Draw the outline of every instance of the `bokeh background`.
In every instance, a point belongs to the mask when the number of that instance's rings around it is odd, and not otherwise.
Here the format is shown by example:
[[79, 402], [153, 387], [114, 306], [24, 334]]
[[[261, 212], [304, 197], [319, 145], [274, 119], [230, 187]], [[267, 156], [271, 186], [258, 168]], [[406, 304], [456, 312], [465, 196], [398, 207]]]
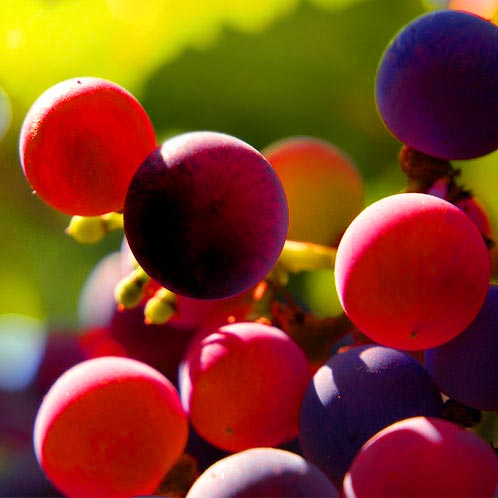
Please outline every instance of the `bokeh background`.
[[[261, 149], [278, 139], [293, 135], [312, 135], [329, 140], [352, 156], [365, 181], [365, 204], [401, 190], [406, 183], [396, 160], [401, 144], [388, 133], [377, 114], [374, 98], [375, 71], [386, 44], [403, 25], [430, 8], [441, 6], [444, 2], [413, 0], [37, 0], [0, 0], [0, 138], [0, 288], [0, 391], [21, 392], [32, 372], [11, 379], [8, 372], [32, 363], [44, 346], [40, 338], [47, 330], [78, 330], [78, 299], [86, 278], [103, 256], [120, 248], [122, 233], [109, 234], [102, 242], [91, 246], [78, 244], [63, 232], [71, 219], [45, 205], [30, 189], [23, 176], [18, 157], [18, 135], [24, 116], [35, 99], [52, 84], [76, 76], [96, 76], [113, 80], [135, 95], [150, 115], [159, 139], [190, 130], [213, 130], [232, 134]], [[498, 154], [459, 164], [463, 183], [474, 191], [489, 213], [496, 234], [498, 218]], [[12, 471], [13, 449], [17, 443], [6, 421], [5, 405], [0, 396], [0, 496], [4, 496], [8, 481], [17, 472], [22, 492], [32, 496], [49, 492], [26, 478], [36, 474], [31, 460], [20, 458]], [[17, 409], [21, 415], [29, 410], [21, 400]]]

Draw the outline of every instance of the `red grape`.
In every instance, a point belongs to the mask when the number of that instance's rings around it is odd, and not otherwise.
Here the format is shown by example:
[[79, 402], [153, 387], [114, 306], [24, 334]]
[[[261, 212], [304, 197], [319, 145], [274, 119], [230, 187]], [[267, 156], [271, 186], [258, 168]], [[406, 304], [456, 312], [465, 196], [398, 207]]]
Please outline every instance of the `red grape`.
[[257, 446], [275, 446], [296, 437], [298, 430], [298, 419], [301, 400], [310, 378], [310, 372], [305, 355], [296, 343], [280, 329], [257, 322], [239, 322], [222, 326], [193, 342], [179, 370], [179, 383], [182, 402], [196, 431], [211, 444], [228, 451], [238, 451]]
[[148, 365], [128, 358], [104, 357], [84, 361], [67, 370], [55, 383], [44, 398], [36, 418], [34, 429], [34, 440], [35, 450], [39, 463], [49, 479], [66, 495], [72, 497], [124, 497], [154, 492], [165, 474], [182, 454], [187, 440], [188, 424], [177, 391], [165, 377]]
[[63, 81], [50, 88], [37, 99], [25, 117], [20, 134], [20, 159], [25, 176], [36, 193], [49, 205], [67, 214], [89, 216], [122, 210], [127, 189], [132, 176], [142, 161], [156, 146], [155, 132], [149, 117], [138, 101], [126, 90], [113, 82], [93, 77], [83, 77]]
[[126, 199], [124, 211], [125, 234], [130, 247], [137, 260], [147, 274], [168, 289], [178, 294], [203, 299], [230, 297], [247, 290], [263, 279], [276, 263], [286, 239], [288, 224], [288, 209], [284, 191], [276, 173], [261, 154], [243, 141], [225, 134], [212, 132], [191, 132], [169, 139], [148, 156], [133, 177]]
[[348, 227], [338, 248], [335, 266], [336, 285], [341, 302], [351, 321], [365, 334], [378, 343], [392, 347], [409, 350], [426, 349], [446, 342], [462, 332], [476, 316], [486, 296], [490, 275], [490, 258], [482, 237], [475, 225], [465, 213], [447, 201], [423, 193], [403, 193], [384, 198], [367, 207]]
[[262, 151], [279, 176], [285, 190], [289, 206], [289, 239], [328, 245], [337, 245], [342, 234], [347, 226], [362, 208], [363, 198], [363, 181], [355, 164], [345, 152], [326, 140], [305, 136], [287, 137], [271, 144]]
[[455, 497], [493, 497], [498, 481], [498, 459], [491, 446], [478, 436], [446, 420], [427, 417], [414, 417], [397, 422], [374, 435], [362, 448], [353, 462], [344, 482], [345, 498], [373, 497], [422, 497], [426, 498]]

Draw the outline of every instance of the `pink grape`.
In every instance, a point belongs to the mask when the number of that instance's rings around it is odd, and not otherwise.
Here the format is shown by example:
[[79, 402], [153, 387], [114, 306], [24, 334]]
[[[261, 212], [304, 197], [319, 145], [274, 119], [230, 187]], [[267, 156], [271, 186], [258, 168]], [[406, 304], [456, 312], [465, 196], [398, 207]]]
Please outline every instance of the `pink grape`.
[[399, 349], [418, 350], [434, 347], [448, 341], [463, 331], [476, 316], [486, 296], [490, 275], [490, 258], [481, 234], [469, 217], [451, 203], [428, 194], [416, 193], [402, 193], [384, 198], [367, 207], [348, 227], [338, 248], [335, 266], [336, 286], [342, 306], [353, 323], [367, 336], [378, 343]]
[[300, 404], [311, 375], [305, 355], [296, 343], [280, 329], [257, 322], [239, 322], [218, 327], [192, 343], [179, 370], [179, 383], [182, 402], [196, 431], [211, 444], [227, 451], [239, 451], [257, 446], [276, 446], [297, 436]]
[[70, 497], [126, 497], [154, 492], [164, 476], [181, 455], [186, 445], [188, 431], [187, 418], [175, 388], [164, 376], [146, 364], [127, 358], [104, 357], [84, 361], [67, 370], [55, 383], [44, 398], [37, 415], [34, 427], [34, 445], [37, 458], [46, 475], [61, 492]]
[[73, 215], [94, 216], [122, 209], [129, 182], [136, 169], [157, 144], [153, 126], [147, 114], [135, 97], [115, 83], [100, 78], [84, 77], [70, 79], [59, 83], [48, 89], [37, 99], [28, 112], [22, 126], [19, 143], [21, 164], [26, 178], [33, 189], [47, 204], [65, 213]]
[[127, 241], [135, 257], [146, 273], [161, 285], [178, 294], [199, 299], [225, 298], [244, 292], [262, 280], [277, 262], [286, 239], [288, 226], [288, 209], [285, 194], [277, 175], [266, 159], [255, 149], [238, 138], [215, 132], [191, 132], [169, 139], [148, 156], [134, 175], [127, 194], [124, 211], [124, 224]]
[[363, 446], [353, 462], [344, 480], [345, 498], [373, 497], [422, 497], [426, 498], [457, 497], [492, 497], [498, 482], [498, 458], [490, 445], [478, 436], [449, 421], [428, 417], [413, 417], [395, 423], [376, 434]]

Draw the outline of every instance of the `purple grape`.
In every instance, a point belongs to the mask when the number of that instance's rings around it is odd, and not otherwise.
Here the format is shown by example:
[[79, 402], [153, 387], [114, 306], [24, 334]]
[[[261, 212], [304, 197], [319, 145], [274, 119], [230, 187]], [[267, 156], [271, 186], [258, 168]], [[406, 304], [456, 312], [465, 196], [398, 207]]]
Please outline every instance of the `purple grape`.
[[491, 284], [485, 302], [473, 322], [459, 335], [450, 341], [440, 346], [425, 351], [425, 363], [427, 369], [442, 392], [451, 398], [465, 405], [481, 410], [498, 410], [498, 285]]
[[308, 462], [300, 456], [289, 451], [272, 448], [254, 448], [230, 455], [218, 461], [201, 474], [189, 491], [186, 498], [205, 498], [209, 497], [224, 498], [255, 498], [280, 497], [284, 498], [293, 497], [337, 497], [336, 489], [323, 473], [314, 465]]
[[340, 489], [345, 474], [355, 456], [365, 442], [378, 431], [398, 420], [417, 415], [442, 417], [442, 399], [438, 390], [427, 372], [417, 360], [402, 351], [375, 345], [363, 345], [333, 356], [317, 371], [304, 396], [300, 418], [300, 441], [304, 456], [324, 471], [336, 486]]
[[421, 15], [403, 28], [394, 38], [383, 54], [376, 77], [376, 99], [379, 112], [386, 126], [400, 141], [417, 150], [441, 159], [469, 159], [485, 155], [498, 148], [498, 77], [498, 27], [476, 15], [454, 10], [441, 10]]
[[166, 141], [151, 154], [137, 170], [130, 185], [124, 208], [124, 223], [126, 236], [130, 247], [140, 265], [152, 278], [173, 292], [195, 298], [208, 299], [227, 297], [241, 293], [258, 283], [274, 266], [279, 256], [286, 238], [288, 226], [288, 209], [284, 191], [276, 173], [261, 154], [243, 141], [225, 134], [212, 132], [194, 132], [181, 135]]

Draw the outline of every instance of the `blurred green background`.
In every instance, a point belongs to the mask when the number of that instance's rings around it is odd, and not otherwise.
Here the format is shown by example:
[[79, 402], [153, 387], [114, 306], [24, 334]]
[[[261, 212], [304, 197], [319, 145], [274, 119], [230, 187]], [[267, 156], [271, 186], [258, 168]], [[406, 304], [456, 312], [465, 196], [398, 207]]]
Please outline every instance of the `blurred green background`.
[[[195, 0], [0, 0], [0, 137], [10, 121], [10, 126], [0, 144], [0, 221], [2, 241], [0, 248], [0, 314], [19, 313], [47, 319], [51, 326], [77, 326], [77, 298], [87, 275], [104, 254], [119, 247], [121, 234], [113, 234], [95, 246], [81, 246], [63, 233], [70, 219], [47, 206], [31, 192], [20, 168], [17, 149], [20, 126], [29, 107], [42, 92], [59, 81], [76, 76], [99, 76], [120, 83], [138, 98], [153, 120], [159, 140], [178, 132], [206, 129], [230, 133], [261, 149], [275, 140], [291, 135], [308, 134], [327, 139], [346, 151], [355, 161], [366, 182], [366, 203], [399, 190], [405, 185], [396, 160], [400, 145], [381, 123], [374, 102], [375, 71], [386, 44], [403, 25], [429, 8], [426, 0], [214, 0], [206, 2]], [[494, 155], [462, 166], [464, 181], [478, 193], [492, 214], [497, 210], [491, 177], [496, 174]]]

